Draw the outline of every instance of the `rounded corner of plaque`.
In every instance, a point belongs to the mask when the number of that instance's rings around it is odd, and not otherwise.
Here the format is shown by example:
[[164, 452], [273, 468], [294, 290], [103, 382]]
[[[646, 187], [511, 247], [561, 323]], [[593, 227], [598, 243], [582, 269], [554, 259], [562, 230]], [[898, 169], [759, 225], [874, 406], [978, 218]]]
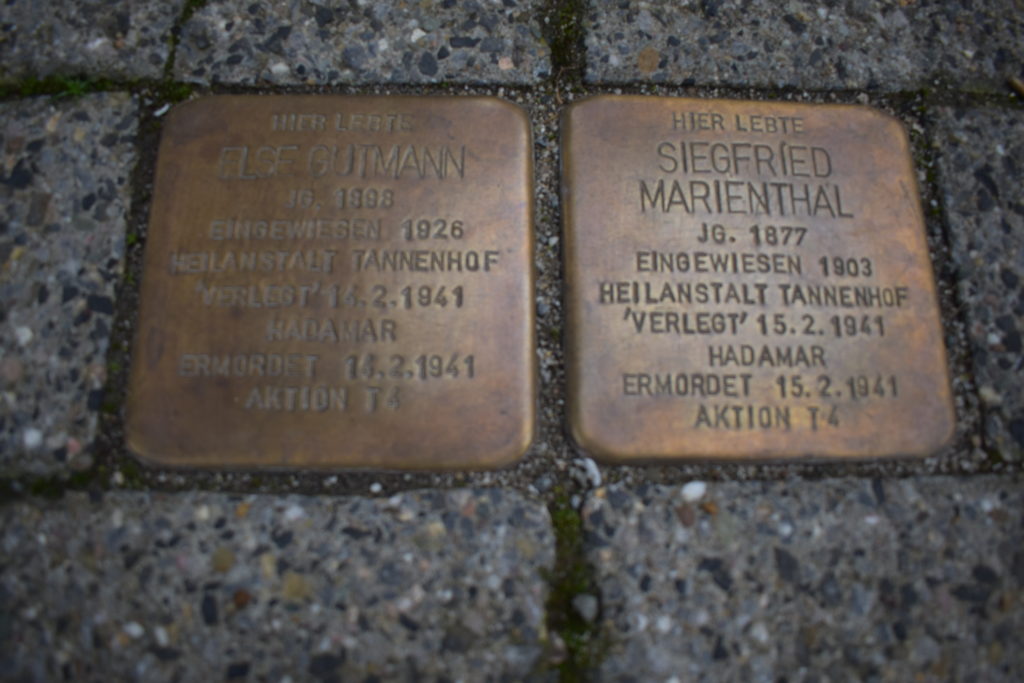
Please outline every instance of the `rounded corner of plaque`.
[[524, 458], [532, 445], [532, 439], [531, 442], [524, 447], [512, 447], [502, 452], [497, 453], [491, 458], [485, 460], [480, 463], [481, 469], [490, 470], [498, 470], [510, 468], [519, 464]]
[[494, 469], [500, 469], [514, 466], [524, 459], [536, 442], [536, 429], [535, 420], [531, 418], [528, 422], [524, 424], [517, 441], [502, 451], [496, 454], [492, 461], [487, 463], [487, 467]]
[[921, 455], [924, 457], [932, 456], [947, 449], [952, 446], [956, 436], [956, 417], [952, 405], [948, 405], [948, 413], [933, 432], [933, 439], [931, 443], [926, 443], [925, 448]]
[[613, 455], [614, 449], [608, 447], [605, 440], [600, 434], [596, 434], [590, 429], [586, 428], [578, 418], [571, 418], [569, 428], [569, 438], [576, 451], [604, 464], [620, 464], [619, 460]]
[[529, 127], [529, 115], [524, 107], [513, 101], [497, 96], [485, 96], [483, 99], [490, 102], [496, 107], [502, 109], [515, 117], [525, 126]]
[[166, 467], [172, 465], [170, 461], [160, 457], [154, 450], [150, 448], [144, 434], [140, 433], [134, 426], [129, 423], [125, 427], [125, 442], [126, 450], [131, 457], [146, 466], [153, 467]]
[[175, 104], [166, 115], [165, 127], [175, 124], [178, 120], [185, 116], [192, 115], [197, 111], [201, 112], [206, 108], [214, 105], [215, 101], [222, 96], [214, 95], [204, 95]]
[[592, 107], [596, 104], [600, 104], [602, 101], [609, 100], [612, 96], [601, 94], [584, 96], [566, 106], [562, 114], [562, 118], [567, 122], [584, 110]]
[[869, 105], [853, 105], [854, 109], [871, 122], [876, 122], [881, 125], [888, 127], [892, 133], [903, 138], [907, 138], [907, 133], [906, 128], [902, 120], [895, 115], [873, 106]]

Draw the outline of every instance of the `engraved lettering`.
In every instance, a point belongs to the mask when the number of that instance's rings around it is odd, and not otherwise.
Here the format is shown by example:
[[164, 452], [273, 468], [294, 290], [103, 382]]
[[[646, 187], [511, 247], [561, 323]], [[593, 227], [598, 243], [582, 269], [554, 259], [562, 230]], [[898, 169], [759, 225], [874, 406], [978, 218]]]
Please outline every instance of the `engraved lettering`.
[[446, 180], [450, 178], [465, 178], [466, 168], [466, 147], [462, 146], [439, 145], [435, 147], [397, 144], [386, 147], [380, 145], [351, 143], [347, 145], [314, 145], [309, 149], [306, 170], [314, 178], [326, 177], [389, 178], [397, 180], [410, 178]]
[[779, 429], [789, 431], [792, 427], [790, 406], [742, 404], [702, 404], [698, 406], [692, 427], [696, 429], [739, 430], [756, 430]]
[[348, 409], [348, 389], [344, 387], [332, 387], [324, 385], [282, 386], [266, 385], [252, 388], [247, 394], [244, 405], [246, 411], [281, 412], [325, 412], [329, 411], [344, 412]]
[[217, 218], [210, 221], [208, 234], [209, 238], [216, 241], [236, 240], [241, 241], [261, 241], [314, 240], [319, 239], [365, 241], [382, 240], [382, 221], [378, 218], [353, 217], [333, 219], [272, 219], [266, 220], [234, 218]]
[[299, 341], [337, 344], [342, 343], [383, 343], [396, 341], [397, 322], [388, 318], [379, 319], [373, 318], [357, 319], [311, 318], [290, 317], [286, 318], [273, 317], [268, 320], [265, 330], [265, 340], [275, 342]]

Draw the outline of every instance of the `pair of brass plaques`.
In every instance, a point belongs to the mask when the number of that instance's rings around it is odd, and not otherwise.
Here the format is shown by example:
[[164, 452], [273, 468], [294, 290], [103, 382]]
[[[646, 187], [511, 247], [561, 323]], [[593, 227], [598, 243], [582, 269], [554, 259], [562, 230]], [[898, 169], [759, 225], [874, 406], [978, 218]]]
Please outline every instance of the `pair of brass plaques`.
[[[190, 102], [171, 113], [160, 148], [128, 409], [128, 445], [143, 458], [171, 466], [427, 469], [496, 467], [519, 459], [533, 438], [536, 393], [533, 299], [532, 167], [529, 122], [516, 106], [493, 98], [259, 96], [222, 96]], [[571, 106], [563, 130], [563, 193], [570, 432], [581, 449], [605, 461], [636, 462], [694, 458], [747, 459], [856, 458], [930, 454], [950, 438], [953, 416], [937, 302], [906, 137], [899, 123], [868, 108], [602, 95]]]

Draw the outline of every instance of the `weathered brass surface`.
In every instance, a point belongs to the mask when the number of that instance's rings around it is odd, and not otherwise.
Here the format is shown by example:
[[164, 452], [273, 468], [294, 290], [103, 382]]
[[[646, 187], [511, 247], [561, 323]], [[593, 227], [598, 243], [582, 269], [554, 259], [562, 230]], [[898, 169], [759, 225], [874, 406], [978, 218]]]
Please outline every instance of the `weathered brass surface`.
[[535, 408], [535, 358], [533, 328], [531, 146], [527, 118], [517, 106], [494, 98], [280, 96], [217, 96], [182, 105], [169, 114], [160, 148], [148, 237], [127, 415], [127, 445], [139, 456], [165, 465], [231, 467], [351, 467], [401, 469], [481, 468], [504, 465], [522, 456], [532, 439]]
[[933, 453], [951, 438], [954, 416], [935, 287], [907, 138], [898, 121], [866, 107], [686, 99], [600, 96], [578, 103], [567, 112], [563, 143], [569, 421], [578, 446], [602, 460], [621, 462], [703, 458], [745, 460], [919, 456]]

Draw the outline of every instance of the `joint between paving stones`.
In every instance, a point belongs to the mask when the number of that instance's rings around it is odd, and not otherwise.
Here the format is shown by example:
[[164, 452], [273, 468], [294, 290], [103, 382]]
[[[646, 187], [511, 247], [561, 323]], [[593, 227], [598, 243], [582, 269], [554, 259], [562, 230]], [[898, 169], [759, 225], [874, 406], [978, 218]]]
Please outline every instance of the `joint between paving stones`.
[[[173, 71], [177, 55], [177, 50], [183, 28], [190, 18], [207, 4], [208, 0], [186, 0], [181, 12], [171, 29], [168, 36], [169, 50], [167, 59], [164, 65], [164, 81], [169, 84], [173, 82]], [[184, 87], [187, 84], [177, 84]], [[190, 91], [192, 86], [187, 86]]]
[[583, 0], [549, 0], [545, 13], [543, 33], [550, 47], [552, 65], [550, 79], [577, 88], [582, 84], [585, 67], [585, 60], [583, 16], [585, 9]]
[[548, 503], [548, 509], [555, 538], [555, 563], [547, 579], [549, 587], [545, 618], [548, 632], [546, 652], [541, 664], [556, 670], [561, 683], [575, 683], [591, 679], [608, 650], [608, 638], [600, 626], [600, 596], [595, 568], [585, 559], [583, 520], [581, 512], [573, 507], [571, 496], [559, 487]]

